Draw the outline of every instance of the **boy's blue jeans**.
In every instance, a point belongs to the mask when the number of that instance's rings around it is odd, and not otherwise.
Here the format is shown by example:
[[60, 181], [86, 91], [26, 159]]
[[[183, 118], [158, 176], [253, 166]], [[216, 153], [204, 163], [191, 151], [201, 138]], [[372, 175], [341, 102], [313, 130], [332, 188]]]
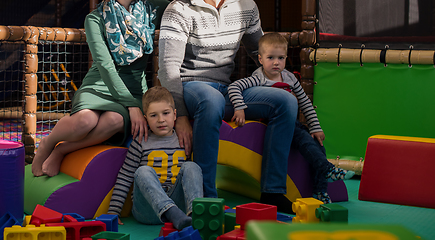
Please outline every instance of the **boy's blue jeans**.
[[[252, 87], [243, 91], [244, 100], [248, 107], [245, 111], [245, 115], [246, 119], [267, 119], [268, 123], [264, 139], [261, 180], [261, 192], [286, 194], [287, 162], [293, 136], [294, 129], [298, 106], [295, 97], [284, 90], [270, 87]], [[194, 119], [193, 130], [193, 160], [202, 168], [204, 179], [204, 193], [205, 197], [217, 197], [216, 185], [215, 184], [218, 152], [219, 146], [219, 131], [223, 119], [230, 121], [234, 112], [233, 107], [229, 99], [227, 92], [227, 86], [217, 83], [195, 81], [183, 83], [184, 89], [184, 98], [190, 117]]]
[[315, 139], [311, 135], [306, 127], [298, 121], [296, 121], [296, 127], [295, 127], [292, 145], [296, 148], [310, 165], [314, 172], [314, 181], [313, 192], [327, 192], [327, 188], [328, 184], [326, 177], [326, 175], [330, 168], [335, 166], [327, 160], [326, 155], [326, 151], [324, 147]]
[[154, 169], [148, 166], [142, 166], [137, 169], [134, 176], [134, 188], [132, 213], [136, 220], [145, 224], [160, 224], [168, 221], [162, 214], [175, 205], [187, 214], [192, 213], [192, 203], [194, 199], [203, 197], [203, 192], [202, 175], [200, 167], [196, 163], [188, 161], [182, 164], [175, 183], [171, 188], [164, 190]]

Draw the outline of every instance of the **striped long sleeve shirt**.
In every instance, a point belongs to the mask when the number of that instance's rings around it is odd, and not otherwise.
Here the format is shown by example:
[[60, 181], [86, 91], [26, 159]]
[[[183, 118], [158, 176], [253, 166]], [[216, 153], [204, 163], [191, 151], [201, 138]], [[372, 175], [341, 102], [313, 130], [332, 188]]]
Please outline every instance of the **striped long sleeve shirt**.
[[[321, 132], [322, 130], [316, 113], [310, 99], [308, 97], [297, 79], [294, 74], [285, 69], [282, 73], [283, 82], [289, 84], [290, 88], [295, 94], [298, 100], [298, 106], [305, 118], [309, 129], [310, 133]], [[235, 110], [241, 110], [247, 108], [242, 95], [243, 90], [251, 87], [260, 86], [266, 86], [273, 87], [271, 86], [277, 82], [268, 79], [263, 72], [263, 68], [259, 67], [251, 76], [243, 79], [238, 80], [229, 85], [228, 90], [229, 98], [233, 105]]]
[[126, 199], [131, 186], [134, 180], [135, 171], [141, 166], [149, 166], [154, 168], [159, 178], [162, 187], [167, 186], [172, 186], [175, 182], [177, 176], [182, 164], [186, 161], [185, 149], [180, 147], [177, 135], [175, 132], [170, 136], [163, 137], [150, 133], [147, 142], [143, 141], [139, 143], [138, 138], [134, 139], [130, 144], [126, 158], [118, 174], [112, 195], [108, 211], [108, 213], [114, 213], [120, 215], [121, 211]]

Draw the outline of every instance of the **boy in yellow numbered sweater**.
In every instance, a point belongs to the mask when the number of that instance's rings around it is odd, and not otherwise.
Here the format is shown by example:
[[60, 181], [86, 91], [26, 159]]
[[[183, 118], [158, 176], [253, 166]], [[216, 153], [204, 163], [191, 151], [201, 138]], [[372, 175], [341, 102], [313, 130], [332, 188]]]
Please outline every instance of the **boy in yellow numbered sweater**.
[[187, 159], [184, 149], [180, 147], [177, 136], [173, 128], [176, 117], [176, 111], [174, 101], [168, 90], [163, 87], [158, 86], [150, 88], [144, 95], [142, 102], [146, 120], [151, 131], [146, 141], [135, 138], [131, 143], [124, 163], [119, 172], [110, 203], [108, 214], [120, 214], [131, 185], [134, 183], [132, 198], [133, 202], [132, 212], [135, 219], [143, 224], [160, 224], [164, 222], [172, 222], [177, 229], [183, 229], [191, 224], [192, 203], [194, 199], [203, 197], [203, 186], [201, 169], [197, 164]]

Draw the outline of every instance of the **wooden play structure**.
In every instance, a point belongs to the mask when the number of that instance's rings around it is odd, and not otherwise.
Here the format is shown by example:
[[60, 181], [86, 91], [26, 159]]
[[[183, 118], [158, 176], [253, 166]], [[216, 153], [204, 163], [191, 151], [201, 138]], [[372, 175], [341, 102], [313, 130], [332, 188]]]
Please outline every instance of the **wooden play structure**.
[[[324, 1], [320, 3], [314, 0], [307, 0], [297, 4], [301, 4], [301, 22], [300, 31], [282, 33], [289, 41], [289, 69], [300, 72], [302, 86], [317, 108], [320, 122], [327, 136], [325, 144], [329, 158], [335, 165], [361, 173], [367, 140], [371, 135], [380, 134], [399, 135], [430, 138], [435, 136], [435, 131], [431, 123], [435, 116], [434, 111], [427, 111], [427, 106], [434, 105], [434, 100], [429, 97], [434, 86], [433, 79], [434, 73], [434, 47], [431, 41], [433, 37], [425, 36], [399, 38], [400, 42], [391, 38], [373, 37], [366, 38], [358, 36], [359, 32], [345, 31], [332, 35], [322, 31], [335, 30], [333, 25], [328, 24], [328, 19], [337, 14], [327, 7], [333, 1]], [[39, 123], [48, 123], [51, 127], [63, 116], [68, 113], [68, 105], [75, 86], [79, 87], [90, 61], [86, 44], [86, 36], [83, 29], [22, 26], [0, 26], [0, 35], [1, 51], [6, 53], [7, 64], [4, 71], [11, 82], [7, 84], [17, 90], [17, 99], [0, 106], [0, 118], [3, 122], [9, 119], [15, 119], [21, 127], [21, 140], [25, 145], [27, 163], [31, 162], [41, 135], [49, 133], [50, 129], [38, 130]], [[239, 51], [234, 79], [248, 76], [255, 68], [243, 51]], [[157, 79], [158, 31], [155, 36], [155, 51], [147, 67], [150, 86], [159, 84]], [[90, 9], [94, 9], [97, 1], [90, 1]], [[8, 74], [9, 68], [15, 64], [17, 69]], [[390, 116], [399, 121], [395, 124], [389, 125], [392, 121]], [[353, 32], [355, 36], [339, 35]], [[67, 83], [68, 87], [59, 84], [55, 81]], [[356, 136], [350, 136], [351, 131], [356, 131]], [[415, 125], [416, 119], [424, 121]], [[346, 16], [346, 4], [342, 13]], [[414, 16], [408, 8], [408, 16]], [[401, 115], [401, 110], [410, 113]]]

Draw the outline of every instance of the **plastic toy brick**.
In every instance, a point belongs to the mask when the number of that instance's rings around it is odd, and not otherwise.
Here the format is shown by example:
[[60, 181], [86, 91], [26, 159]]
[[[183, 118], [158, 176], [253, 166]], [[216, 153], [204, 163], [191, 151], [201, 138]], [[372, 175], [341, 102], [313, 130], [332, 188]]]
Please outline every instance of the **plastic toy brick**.
[[[19, 221], [9, 212], [6, 212], [0, 219], [0, 231], [3, 232], [3, 229], [7, 227], [12, 227], [14, 225], [21, 225]], [[0, 237], [0, 239], [3, 239], [3, 233]]]
[[103, 214], [98, 217], [94, 219], [100, 221], [101, 221], [105, 223], [106, 225], [106, 229], [107, 231], [118, 232], [118, 215], [110, 214]]
[[198, 229], [200, 235], [203, 240], [215, 240], [219, 236], [223, 234], [224, 226], [224, 199], [220, 198], [198, 198], [193, 201], [192, 206], [192, 225], [194, 229]]
[[94, 240], [102, 239], [111, 240], [129, 240], [130, 238], [130, 234], [126, 233], [121, 233], [108, 231], [104, 231], [91, 236], [91, 239]]
[[62, 226], [66, 229], [67, 233], [66, 240], [80, 240], [83, 238], [90, 237], [100, 232], [106, 231], [106, 224], [100, 221], [87, 221], [83, 222], [74, 222], [52, 223], [47, 223], [46, 226]]
[[315, 211], [319, 206], [323, 204], [323, 202], [314, 198], [298, 198], [297, 197], [296, 202], [294, 202], [292, 206], [292, 210], [296, 213], [296, 217], [293, 217], [292, 222], [299, 222], [303, 223], [312, 222], [319, 222], [319, 219], [315, 216]]
[[48, 208], [41, 205], [37, 204], [32, 214], [32, 216], [30, 220], [30, 224], [37, 226], [41, 225], [39, 224], [54, 223], [61, 222], [62, 220], [63, 214]]
[[236, 214], [234, 213], [225, 212], [224, 218], [225, 220], [224, 229], [224, 233], [226, 233], [231, 231], [235, 229], [236, 221]]
[[78, 222], [76, 218], [75, 218], [70, 215], [64, 215], [62, 221], [63, 222]]
[[323, 222], [348, 222], [348, 209], [338, 204], [332, 203], [327, 204], [320, 205], [320, 207], [315, 210], [315, 214], [318, 219]]
[[416, 240], [420, 238], [413, 232], [400, 225], [380, 224], [355, 224], [339, 223], [317, 224], [283, 224], [267, 222], [254, 221], [247, 223], [246, 238], [250, 240], [300, 239], [356, 239], [375, 239]]
[[226, 233], [218, 237], [217, 240], [244, 240], [245, 238], [245, 232], [239, 228], [232, 231]]
[[202, 239], [198, 230], [194, 230], [192, 226], [190, 226], [185, 228], [180, 231], [175, 231], [170, 233], [166, 236], [161, 236], [157, 238], [154, 239], [157, 240], [202, 240]]
[[31, 215], [27, 215], [24, 217], [23, 226], [25, 226], [30, 224]]
[[169, 222], [165, 222], [163, 227], [162, 227], [160, 231], [159, 236], [163, 236], [164, 237], [173, 232], [176, 231], [178, 232], [179, 230], [175, 228], [174, 229], [173, 223]]
[[68, 215], [76, 219], [76, 221], [83, 222], [85, 221], [85, 218], [79, 214], [75, 213], [65, 213], [63, 214], [64, 216], [63, 221], [65, 221], [65, 215]]
[[278, 212], [277, 215], [277, 221], [284, 222], [291, 222], [293, 217], [283, 214]]
[[4, 229], [4, 240], [66, 240], [66, 231], [64, 227], [46, 227], [43, 223], [38, 227], [30, 224], [25, 227], [23, 227], [16, 225]]
[[244, 231], [246, 222], [250, 220], [276, 220], [277, 218], [277, 208], [276, 206], [258, 203], [247, 203], [249, 204], [240, 205], [236, 207], [236, 223], [241, 225], [240, 226], [243, 231]]

